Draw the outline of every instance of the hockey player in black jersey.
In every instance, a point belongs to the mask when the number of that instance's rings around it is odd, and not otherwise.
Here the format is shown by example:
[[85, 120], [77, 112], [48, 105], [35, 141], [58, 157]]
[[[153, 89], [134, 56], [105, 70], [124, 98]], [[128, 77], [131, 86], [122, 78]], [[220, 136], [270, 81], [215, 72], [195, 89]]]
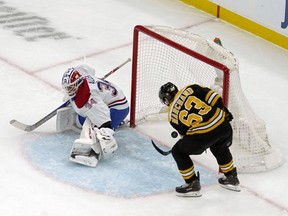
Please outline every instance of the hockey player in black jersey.
[[229, 110], [225, 107], [219, 94], [208, 88], [200, 86], [196, 84], [186, 86], [180, 90], [173, 83], [169, 82], [160, 87], [159, 93], [159, 98], [165, 105], [169, 106], [168, 111], [168, 120], [172, 127], [178, 131], [182, 138], [178, 140], [172, 149], [172, 155], [183, 178], [186, 184], [175, 188], [177, 196], [201, 196], [200, 190], [201, 190], [200, 180], [194, 169], [194, 164], [189, 155], [199, 155], [209, 148], [216, 159], [219, 166], [219, 170], [225, 175], [218, 180], [220, 185], [228, 189], [239, 191], [239, 181], [237, 177], [237, 171], [234, 165], [232, 155], [229, 149], [232, 143], [232, 138], [233, 132], [230, 123], [233, 117]]

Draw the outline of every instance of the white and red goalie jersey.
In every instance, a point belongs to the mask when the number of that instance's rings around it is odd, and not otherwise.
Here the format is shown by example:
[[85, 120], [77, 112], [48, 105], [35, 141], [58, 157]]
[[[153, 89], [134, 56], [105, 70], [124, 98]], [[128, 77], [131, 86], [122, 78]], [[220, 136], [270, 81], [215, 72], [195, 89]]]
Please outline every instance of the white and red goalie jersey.
[[78, 87], [76, 94], [69, 98], [72, 106], [76, 113], [84, 118], [88, 117], [93, 124], [99, 128], [104, 124], [111, 121], [111, 128], [115, 129], [124, 119], [128, 115], [129, 109], [129, 105], [125, 96], [122, 90], [116, 85], [110, 82], [95, 77], [94, 75], [95, 73], [93, 69], [86, 65], [81, 65], [71, 69], [71, 75], [75, 71], [79, 71], [81, 79], [81, 83]]
[[71, 129], [77, 132], [80, 132], [80, 137], [74, 141], [70, 155], [70, 161], [89, 166], [95, 167], [103, 155], [108, 155], [114, 153], [118, 145], [114, 137], [114, 130], [125, 118], [129, 112], [129, 105], [123, 92], [119, 87], [114, 84], [102, 79], [96, 78], [94, 70], [87, 65], [82, 65], [74, 68], [69, 68], [64, 74], [62, 80], [62, 84], [69, 98], [71, 106], [63, 108], [57, 111], [57, 117], [56, 130], [59, 132]]

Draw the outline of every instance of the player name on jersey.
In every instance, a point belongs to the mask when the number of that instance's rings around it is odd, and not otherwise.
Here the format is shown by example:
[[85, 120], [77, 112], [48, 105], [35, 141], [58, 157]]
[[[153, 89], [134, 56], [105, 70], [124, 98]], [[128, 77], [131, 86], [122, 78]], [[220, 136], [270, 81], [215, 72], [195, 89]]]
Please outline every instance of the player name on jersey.
[[171, 121], [176, 124], [178, 125], [179, 124], [178, 121], [178, 117], [177, 117], [182, 106], [188, 96], [189, 96], [193, 93], [193, 89], [192, 88], [188, 88], [184, 90], [181, 94], [176, 100], [177, 100], [175, 104], [173, 106], [171, 116]]

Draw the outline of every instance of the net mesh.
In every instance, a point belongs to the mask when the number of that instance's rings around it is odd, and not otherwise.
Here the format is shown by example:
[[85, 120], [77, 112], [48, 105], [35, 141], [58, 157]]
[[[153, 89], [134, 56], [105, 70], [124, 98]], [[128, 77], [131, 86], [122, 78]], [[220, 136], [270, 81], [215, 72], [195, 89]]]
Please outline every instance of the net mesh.
[[[136, 41], [138, 49], [134, 51], [133, 58], [137, 58], [137, 66], [132, 73], [137, 73], [136, 88], [136, 103], [130, 105], [135, 107], [135, 118], [138, 123], [152, 115], [154, 116], [166, 110], [164, 106], [159, 102], [158, 93], [160, 87], [167, 82], [171, 82], [177, 85], [179, 89], [188, 84], [196, 83], [213, 89], [222, 95], [226, 91], [228, 91], [228, 104], [229, 110], [233, 113], [234, 119], [231, 123], [234, 131], [233, 138], [233, 144], [231, 148], [235, 163], [239, 172], [256, 172], [269, 170], [280, 166], [283, 162], [282, 156], [278, 150], [271, 145], [266, 129], [265, 124], [253, 111], [242, 90], [239, 75], [238, 62], [232, 53], [223, 47], [198, 35], [168, 27], [158, 26], [146, 26], [139, 30], [135, 29], [138, 33], [138, 40]], [[215, 62], [225, 65], [229, 70], [227, 74], [215, 67]], [[223, 76], [229, 76], [229, 81], [228, 88], [223, 89]], [[201, 55], [194, 57], [189, 54], [186, 49], [191, 50]], [[203, 61], [203, 56], [211, 60], [208, 64]], [[181, 46], [175, 47], [174, 42]], [[163, 36], [165, 38], [170, 40], [163, 40]]]

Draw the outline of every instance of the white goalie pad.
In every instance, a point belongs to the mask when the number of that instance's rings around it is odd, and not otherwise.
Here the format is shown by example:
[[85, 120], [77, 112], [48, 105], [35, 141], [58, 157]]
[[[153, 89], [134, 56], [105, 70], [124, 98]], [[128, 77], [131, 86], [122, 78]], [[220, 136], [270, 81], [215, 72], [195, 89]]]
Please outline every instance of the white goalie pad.
[[76, 139], [72, 147], [70, 155], [70, 161], [84, 165], [92, 167], [95, 167], [102, 156], [102, 152], [100, 144], [97, 138], [95, 133], [92, 129], [92, 125], [89, 119], [86, 119], [83, 126], [79, 139]]
[[114, 137], [113, 136], [114, 132], [112, 129], [108, 128], [104, 128], [98, 129], [99, 128], [94, 128], [94, 130], [96, 134], [96, 136], [100, 144], [102, 151], [104, 155], [108, 155], [112, 154], [117, 150], [118, 146], [118, 145]]
[[75, 112], [71, 106], [67, 107], [65, 107], [58, 110], [57, 110], [56, 129], [57, 132], [64, 132], [62, 131], [72, 130], [78, 133], [80, 133], [81, 129], [81, 124], [77, 121], [78, 117], [76, 112]]
[[91, 139], [79, 138], [81, 139], [76, 139], [71, 150], [70, 157], [70, 161], [84, 165], [92, 167], [96, 167], [96, 166], [102, 155], [101, 148], [99, 142], [96, 141]]

